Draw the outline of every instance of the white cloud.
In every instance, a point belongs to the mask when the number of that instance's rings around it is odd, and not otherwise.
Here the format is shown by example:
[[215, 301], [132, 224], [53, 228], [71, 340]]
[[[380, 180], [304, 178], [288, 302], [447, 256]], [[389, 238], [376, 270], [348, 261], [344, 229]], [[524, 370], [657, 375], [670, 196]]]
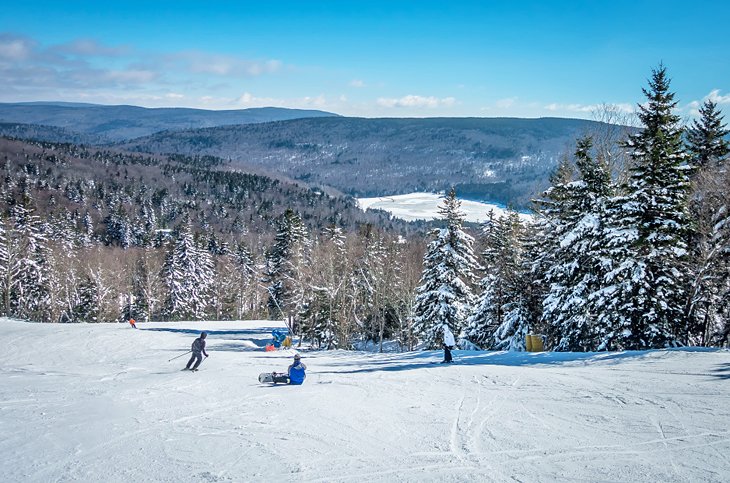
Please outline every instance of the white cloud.
[[246, 92], [232, 102], [238, 106], [251, 107], [278, 106], [282, 106], [286, 102], [282, 99], [278, 99], [266, 97], [257, 97], [248, 92]]
[[432, 96], [427, 97], [415, 95], [409, 95], [399, 98], [377, 98], [377, 104], [382, 107], [393, 108], [426, 108], [449, 107], [453, 106], [457, 102], [454, 97], [439, 98]]
[[[606, 104], [584, 104], [574, 103], [570, 104], [552, 103], [543, 106], [544, 109], [549, 111], [556, 112], [592, 113], [597, 111], [606, 106]], [[619, 103], [615, 104], [607, 104], [618, 112], [628, 114], [633, 113], [634, 109], [632, 105], [628, 103]]]
[[730, 94], [725, 95], [721, 95], [719, 89], [714, 89], [706, 96], [705, 96], [704, 100], [710, 100], [717, 104], [730, 104]]
[[5, 59], [11, 61], [17, 61], [24, 60], [30, 57], [33, 49], [33, 43], [30, 39], [3, 34], [5, 35], [0, 35], [0, 59]]
[[156, 72], [145, 70], [111, 70], [103, 73], [104, 79], [117, 83], [128, 84], [137, 84], [146, 83], [154, 80], [159, 76]]
[[98, 56], [117, 57], [130, 53], [130, 48], [125, 46], [106, 46], [93, 39], [79, 39], [53, 47], [51, 50], [61, 53], [82, 56]]
[[363, 88], [366, 86], [364, 82], [364, 81], [356, 79], [354, 80], [353, 80], [348, 84], [352, 87], [357, 88]]
[[198, 51], [187, 51], [165, 56], [165, 60], [171, 64], [195, 74], [210, 74], [220, 76], [243, 77], [255, 77], [280, 71], [283, 66], [282, 61], [274, 60], [257, 61], [226, 55], [214, 54]]
[[511, 97], [509, 98], [501, 99], [495, 102], [495, 106], [498, 108], [503, 109], [507, 109], [513, 106], [517, 100], [517, 98], [515, 97]]

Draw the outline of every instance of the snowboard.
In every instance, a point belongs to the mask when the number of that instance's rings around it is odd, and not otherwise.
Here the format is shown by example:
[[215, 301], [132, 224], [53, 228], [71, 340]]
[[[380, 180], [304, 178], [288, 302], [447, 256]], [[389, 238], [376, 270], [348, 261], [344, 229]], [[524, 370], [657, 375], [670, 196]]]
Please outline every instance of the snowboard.
[[276, 376], [286, 376], [285, 374], [277, 373], [261, 373], [258, 377], [259, 382], [263, 384], [264, 383], [275, 383], [277, 382], [286, 383], [282, 381], [275, 381], [274, 378]]

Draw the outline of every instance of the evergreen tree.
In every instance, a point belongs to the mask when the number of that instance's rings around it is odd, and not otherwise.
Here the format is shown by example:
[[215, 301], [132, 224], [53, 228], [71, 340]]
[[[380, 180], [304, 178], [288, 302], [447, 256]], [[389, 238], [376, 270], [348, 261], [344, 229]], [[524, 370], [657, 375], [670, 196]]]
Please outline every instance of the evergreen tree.
[[472, 287], [476, 271], [480, 268], [473, 254], [473, 238], [462, 230], [462, 226], [465, 214], [459, 209], [461, 204], [452, 188], [439, 210], [446, 223], [446, 228], [437, 229], [432, 232], [433, 240], [428, 246], [423, 263], [423, 269], [420, 286], [417, 291], [414, 322], [415, 330], [420, 333], [427, 347], [433, 348], [440, 347], [440, 336], [443, 326], [448, 326], [454, 334], [459, 335], [470, 312], [473, 301]]
[[602, 230], [602, 220], [606, 201], [611, 192], [610, 176], [607, 167], [591, 157], [592, 140], [588, 137], [578, 140], [575, 155], [575, 162], [580, 179], [552, 186], [546, 193], [546, 198], [553, 198], [553, 192], [560, 192], [559, 198], [554, 200], [555, 209], [548, 212], [548, 222], [557, 243], [547, 249], [553, 250], [549, 257], [551, 263], [545, 273], [545, 281], [550, 285], [543, 303], [543, 316], [556, 351], [588, 351], [597, 348], [595, 324], [595, 315], [603, 309], [593, 304], [593, 294], [601, 290], [603, 281], [602, 266], [599, 256], [603, 241]]
[[243, 243], [238, 243], [231, 255], [236, 272], [238, 284], [236, 290], [238, 297], [236, 310], [238, 319], [243, 320], [245, 316], [256, 316], [256, 308], [259, 304], [259, 295], [257, 275], [259, 271], [257, 267], [250, 249]]
[[693, 190], [690, 205], [693, 228], [689, 241], [690, 254], [687, 309], [686, 314], [688, 321], [688, 340], [690, 344], [705, 345], [717, 342], [724, 331], [726, 315], [730, 304], [727, 288], [730, 271], [730, 224], [728, 220], [730, 204], [730, 193], [727, 188], [730, 178], [726, 165], [729, 152], [728, 143], [724, 138], [728, 132], [715, 103], [707, 101], [700, 110], [701, 118], [695, 121], [687, 136], [688, 150], [692, 155], [693, 163], [698, 169], [693, 180]]
[[[269, 295], [267, 304], [270, 319], [277, 319], [285, 316], [293, 322], [293, 317], [301, 309], [303, 302], [302, 274], [305, 262], [307, 243], [307, 232], [300, 217], [292, 209], [287, 209], [279, 220], [279, 226], [273, 247], [269, 251], [266, 262], [265, 282], [269, 284], [267, 288]], [[294, 327], [289, 327], [294, 333]]]
[[643, 89], [648, 103], [639, 106], [639, 116], [644, 130], [631, 136], [628, 142], [632, 163], [626, 194], [612, 199], [608, 205], [603, 257], [608, 267], [603, 289], [596, 295], [596, 303], [603, 308], [598, 318], [601, 329], [598, 350], [644, 349], [670, 346], [687, 340], [683, 309], [685, 297], [682, 265], [686, 258], [688, 177], [687, 156], [683, 148], [679, 117], [672, 112], [677, 104], [669, 87], [670, 81], [662, 65], [653, 72], [648, 89]]
[[210, 300], [210, 292], [214, 277], [212, 260], [207, 250], [198, 246], [195, 241], [189, 222], [185, 221], [181, 226], [177, 237], [173, 243], [163, 267], [162, 277], [167, 289], [167, 296], [164, 307], [164, 314], [172, 318], [179, 319], [188, 318], [198, 320], [205, 318]]
[[7, 315], [9, 307], [9, 297], [10, 293], [9, 288], [10, 286], [9, 279], [12, 249], [9, 243], [10, 241], [9, 235], [6, 229], [6, 222], [4, 217], [0, 213], [0, 314]]
[[12, 236], [14, 240], [16, 255], [9, 269], [10, 290], [9, 305], [9, 314], [24, 319], [40, 321], [49, 321], [50, 317], [48, 290], [48, 260], [50, 255], [39, 217], [35, 215], [34, 201], [26, 191], [21, 202], [14, 205], [11, 211], [11, 220], [13, 225]]
[[[502, 316], [498, 326], [492, 332], [488, 347], [495, 350], [525, 351], [526, 337], [536, 320], [534, 302], [531, 289], [533, 282], [531, 271], [531, 261], [525, 248], [526, 233], [517, 213], [511, 210], [503, 221], [505, 225], [502, 229], [504, 234], [502, 251], [499, 255], [499, 268], [496, 273], [498, 277], [493, 281], [500, 285], [499, 312]], [[492, 294], [495, 287], [491, 286]]]
[[730, 133], [723, 121], [724, 117], [717, 108], [717, 104], [711, 100], [707, 100], [700, 108], [700, 118], [693, 121], [692, 125], [687, 131], [687, 144], [693, 166], [700, 169], [715, 165], [724, 160], [730, 151], [730, 147], [726, 137]]
[[98, 283], [98, 279], [90, 274], [88, 274], [83, 277], [78, 289], [78, 303], [74, 309], [73, 314], [73, 320], [76, 322], [86, 322], [91, 323], [100, 322], [101, 310], [101, 297], [100, 288]]
[[508, 224], [505, 219], [496, 217], [494, 211], [490, 210], [488, 217], [482, 228], [482, 236], [485, 248], [482, 254], [482, 265], [486, 274], [479, 283], [481, 292], [467, 321], [466, 335], [469, 341], [482, 348], [487, 348], [491, 346], [495, 329], [503, 322], [502, 307], [506, 301], [504, 297], [503, 286], [504, 272], [502, 263], [506, 254], [506, 242]]

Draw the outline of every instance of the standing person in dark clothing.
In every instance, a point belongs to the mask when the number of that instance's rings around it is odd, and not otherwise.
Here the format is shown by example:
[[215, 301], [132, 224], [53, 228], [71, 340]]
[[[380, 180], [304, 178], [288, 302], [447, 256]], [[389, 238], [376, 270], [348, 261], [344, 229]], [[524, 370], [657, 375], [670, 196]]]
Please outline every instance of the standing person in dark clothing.
[[[205, 349], [207, 333], [206, 332], [202, 332], [199, 338], [195, 339], [191, 346], [192, 355], [185, 368], [186, 370], [189, 369], [195, 372], [202, 361], [202, 356], [209, 357]], [[195, 360], [195, 364], [191, 367], [191, 366]]]

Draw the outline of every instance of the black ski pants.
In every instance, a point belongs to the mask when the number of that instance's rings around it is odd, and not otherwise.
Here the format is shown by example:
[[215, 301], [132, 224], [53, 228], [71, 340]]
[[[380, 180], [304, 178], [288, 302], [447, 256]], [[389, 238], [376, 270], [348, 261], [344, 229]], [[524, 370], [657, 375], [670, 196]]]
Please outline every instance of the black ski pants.
[[[202, 361], [202, 353], [198, 352], [193, 352], [191, 357], [186, 366], [186, 369], [193, 369], [193, 370], [198, 368], [198, 367]], [[195, 360], [195, 364], [191, 367], [191, 363], [192, 365]]]
[[452, 362], [451, 347], [444, 345], [444, 362]]
[[274, 374], [272, 379], [274, 383], [282, 383], [289, 384], [289, 379], [288, 375], [278, 373], [280, 374]]

